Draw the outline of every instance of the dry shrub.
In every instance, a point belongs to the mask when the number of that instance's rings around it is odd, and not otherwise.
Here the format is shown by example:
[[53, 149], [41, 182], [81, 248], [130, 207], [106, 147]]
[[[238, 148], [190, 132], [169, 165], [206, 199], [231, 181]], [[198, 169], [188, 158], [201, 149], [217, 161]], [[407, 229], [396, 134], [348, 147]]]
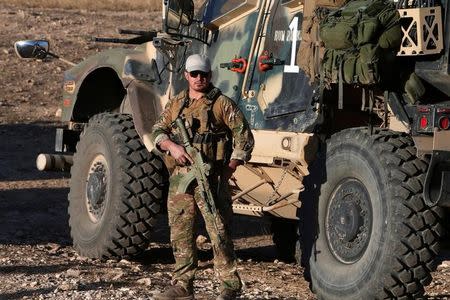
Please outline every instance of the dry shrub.
[[29, 7], [52, 8], [75, 9], [98, 10], [108, 10], [119, 11], [123, 10], [156, 11], [161, 10], [162, 0], [103, 0], [99, 1], [85, 0], [31, 0], [0, 0], [0, 4], [13, 5], [17, 7]]

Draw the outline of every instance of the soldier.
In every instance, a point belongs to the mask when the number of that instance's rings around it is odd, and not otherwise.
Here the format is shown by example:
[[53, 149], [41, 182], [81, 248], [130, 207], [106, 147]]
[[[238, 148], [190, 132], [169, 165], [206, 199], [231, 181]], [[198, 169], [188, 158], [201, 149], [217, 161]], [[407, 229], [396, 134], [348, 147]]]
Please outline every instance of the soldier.
[[[211, 67], [209, 59], [201, 55], [195, 54], [187, 57], [184, 75], [190, 87], [170, 100], [153, 128], [152, 139], [158, 150], [167, 152], [166, 163], [171, 157], [176, 166], [171, 172], [168, 202], [168, 215], [171, 232], [171, 242], [176, 262], [171, 286], [163, 293], [155, 295], [155, 299], [193, 299], [193, 281], [198, 262], [194, 234], [194, 226], [197, 210], [201, 213], [213, 246], [215, 271], [221, 282], [221, 295], [216, 299], [234, 299], [240, 291], [242, 284], [237, 271], [234, 247], [229, 232], [229, 223], [232, 212], [228, 181], [238, 166], [249, 160], [254, 143], [253, 136], [245, 117], [233, 101], [224, 95], [210, 83], [211, 77]], [[179, 192], [179, 187], [193, 160], [181, 144], [176, 128], [171, 125], [178, 116], [182, 118], [191, 134], [193, 144], [202, 154], [205, 159], [211, 166], [209, 181], [218, 215], [211, 215], [197, 186], [191, 186], [184, 192]]]

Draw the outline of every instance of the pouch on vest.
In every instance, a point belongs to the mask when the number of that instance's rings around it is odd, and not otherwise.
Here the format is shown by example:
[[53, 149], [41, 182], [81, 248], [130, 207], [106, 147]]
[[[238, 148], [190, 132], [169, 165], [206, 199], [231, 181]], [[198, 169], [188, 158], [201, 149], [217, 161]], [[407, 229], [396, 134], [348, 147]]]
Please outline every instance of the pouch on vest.
[[[231, 145], [231, 141], [227, 137], [226, 133], [206, 133], [206, 134], [194, 136], [193, 142], [193, 146], [200, 150], [206, 159], [210, 162], [227, 160], [229, 155]], [[203, 137], [209, 137], [207, 138], [201, 138]]]

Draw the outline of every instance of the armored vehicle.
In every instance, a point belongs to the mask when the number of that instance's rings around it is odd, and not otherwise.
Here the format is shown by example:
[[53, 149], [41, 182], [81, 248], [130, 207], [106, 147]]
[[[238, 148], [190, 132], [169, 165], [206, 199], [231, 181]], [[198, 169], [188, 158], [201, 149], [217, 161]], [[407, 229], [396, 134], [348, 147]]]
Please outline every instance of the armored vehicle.
[[[251, 161], [240, 167], [230, 182], [233, 192], [233, 208], [236, 214], [272, 217], [274, 241], [283, 255], [293, 255], [304, 266], [313, 291], [322, 299], [410, 298], [422, 296], [425, 285], [430, 284], [442, 230], [443, 207], [450, 204], [450, 145], [449, 8], [447, 2], [422, 1], [392, 3], [379, 0], [352, 0], [346, 4], [331, 0], [303, 1], [281, 0], [209, 0], [196, 6], [189, 0], [165, 0], [162, 27], [160, 32], [122, 31], [136, 36], [129, 39], [96, 39], [100, 41], [136, 44], [135, 48], [116, 48], [93, 55], [65, 71], [61, 118], [68, 126], [56, 130], [56, 154], [43, 154], [38, 157], [39, 169], [70, 169], [69, 220], [74, 247], [82, 255], [93, 257], [118, 257], [134, 255], [147, 248], [156, 216], [163, 208], [167, 190], [167, 171], [161, 157], [155, 154], [149, 138], [152, 126], [170, 97], [186, 88], [182, 73], [186, 56], [193, 53], [205, 53], [213, 63], [213, 84], [237, 103], [251, 124], [256, 143]], [[47, 41], [22, 41], [15, 45], [20, 57], [58, 57], [49, 51]]]

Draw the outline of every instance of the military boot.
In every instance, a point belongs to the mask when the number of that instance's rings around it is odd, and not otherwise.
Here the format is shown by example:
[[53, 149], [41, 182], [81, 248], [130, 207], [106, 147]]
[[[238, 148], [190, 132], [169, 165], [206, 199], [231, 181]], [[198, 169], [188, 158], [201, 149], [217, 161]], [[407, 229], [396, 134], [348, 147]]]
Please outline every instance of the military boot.
[[230, 289], [223, 289], [219, 296], [215, 299], [218, 300], [231, 300], [236, 299], [236, 298], [238, 295], [238, 291]]
[[163, 293], [160, 293], [153, 296], [153, 299], [158, 300], [189, 300], [194, 299], [194, 296], [192, 292], [187, 290], [183, 287], [178, 285], [174, 285], [165, 290]]

